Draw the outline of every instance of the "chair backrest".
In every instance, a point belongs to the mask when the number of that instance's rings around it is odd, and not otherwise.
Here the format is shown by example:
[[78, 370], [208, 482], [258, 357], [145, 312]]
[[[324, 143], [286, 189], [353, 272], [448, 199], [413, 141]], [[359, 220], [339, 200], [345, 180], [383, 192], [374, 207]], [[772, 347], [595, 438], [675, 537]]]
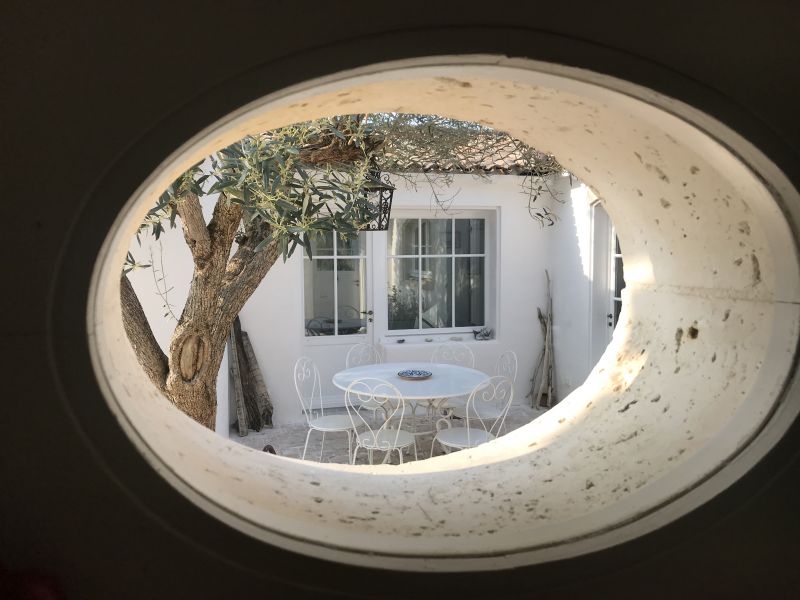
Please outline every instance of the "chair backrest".
[[[495, 375], [477, 386], [470, 394], [466, 404], [466, 418], [464, 419], [468, 442], [470, 441], [470, 422], [480, 423], [482, 429], [497, 437], [504, 422], [513, 398], [513, 383], [508, 377]], [[492, 411], [493, 417], [486, 417], [487, 412], [480, 409], [487, 406], [495, 407], [497, 411]]]
[[371, 344], [365, 343], [359, 343], [350, 348], [346, 356], [346, 368], [349, 368], [364, 365], [378, 364], [383, 362], [383, 358], [377, 347]]
[[[367, 445], [373, 449], [390, 450], [396, 447], [399, 433], [406, 418], [412, 418], [411, 408], [405, 401], [400, 391], [393, 385], [387, 381], [377, 378], [362, 378], [352, 382], [345, 391], [345, 405], [353, 427], [357, 431], [361, 431], [359, 437], [366, 441]], [[382, 408], [386, 418], [380, 425], [376, 425], [371, 419], [365, 417], [359, 409], [366, 400]], [[388, 461], [389, 453], [384, 458], [384, 462]]]
[[510, 379], [513, 383], [516, 379], [518, 367], [518, 361], [517, 356], [514, 351], [508, 350], [500, 355], [497, 360], [494, 373], [496, 375], [501, 375]]
[[466, 344], [459, 342], [448, 342], [438, 346], [433, 352], [430, 360], [435, 363], [439, 363], [450, 364], [474, 368], [475, 362], [474, 354]]
[[294, 378], [295, 386], [302, 409], [307, 421], [309, 421], [319, 415], [325, 414], [322, 405], [320, 375], [317, 366], [311, 358], [305, 356], [300, 358], [295, 362], [294, 373]]

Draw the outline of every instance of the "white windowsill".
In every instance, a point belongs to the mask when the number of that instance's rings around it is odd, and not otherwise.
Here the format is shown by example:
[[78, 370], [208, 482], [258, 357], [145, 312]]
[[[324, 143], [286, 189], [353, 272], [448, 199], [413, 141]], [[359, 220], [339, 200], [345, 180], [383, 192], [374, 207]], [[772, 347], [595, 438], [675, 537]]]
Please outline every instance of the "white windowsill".
[[367, 342], [368, 340], [368, 336], [364, 334], [355, 334], [351, 335], [331, 336], [304, 336], [303, 341], [303, 346], [323, 346], [346, 345], [352, 345]]
[[[497, 344], [498, 340], [495, 338], [488, 340], [475, 340], [473, 334], [471, 333], [443, 333], [427, 335], [399, 335], [383, 336], [378, 338], [378, 342], [384, 346], [402, 346], [435, 345], [442, 344], [448, 342], [458, 342], [470, 345]], [[406, 341], [399, 342], [401, 339]]]

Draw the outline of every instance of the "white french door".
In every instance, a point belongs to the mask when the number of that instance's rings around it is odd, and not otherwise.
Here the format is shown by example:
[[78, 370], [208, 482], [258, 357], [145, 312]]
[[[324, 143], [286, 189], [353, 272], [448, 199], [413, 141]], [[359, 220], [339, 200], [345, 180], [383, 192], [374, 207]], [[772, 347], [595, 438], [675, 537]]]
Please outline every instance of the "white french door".
[[320, 371], [323, 405], [327, 407], [344, 406], [342, 391], [332, 385], [332, 375], [345, 368], [345, 358], [350, 347], [358, 343], [373, 343], [374, 329], [372, 259], [375, 233], [360, 233], [357, 239], [346, 241], [337, 239], [332, 233], [312, 243], [312, 258], [303, 257], [303, 354], [313, 359]]
[[320, 240], [312, 242], [312, 257], [305, 256], [303, 261], [304, 277], [304, 333], [307, 345], [351, 345], [355, 343], [372, 341], [374, 326], [372, 278], [372, 234], [362, 233], [355, 240], [340, 240], [331, 233]]

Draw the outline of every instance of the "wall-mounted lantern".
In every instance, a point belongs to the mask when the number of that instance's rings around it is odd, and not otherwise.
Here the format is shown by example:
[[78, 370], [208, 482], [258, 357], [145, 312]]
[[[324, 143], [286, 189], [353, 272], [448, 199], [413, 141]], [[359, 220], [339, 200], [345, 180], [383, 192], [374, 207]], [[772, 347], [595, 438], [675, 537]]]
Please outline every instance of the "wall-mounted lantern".
[[390, 214], [395, 187], [390, 182], [388, 174], [383, 174], [375, 167], [370, 172], [363, 187], [363, 197], [364, 203], [363, 207], [366, 218], [364, 219], [365, 223], [359, 230], [366, 231], [384, 231], [388, 229]]

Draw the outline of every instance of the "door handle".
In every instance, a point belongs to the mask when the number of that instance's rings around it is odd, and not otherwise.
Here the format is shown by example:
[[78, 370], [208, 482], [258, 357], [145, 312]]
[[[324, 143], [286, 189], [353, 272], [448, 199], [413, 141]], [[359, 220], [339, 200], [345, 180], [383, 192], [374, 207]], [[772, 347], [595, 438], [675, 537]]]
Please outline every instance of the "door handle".
[[374, 314], [372, 310], [367, 310], [369, 311], [361, 311], [360, 314], [362, 314], [366, 315], [373, 316], [373, 313]]
[[613, 326], [613, 315], [612, 313], [608, 313], [607, 316], [607, 323], [609, 327]]

